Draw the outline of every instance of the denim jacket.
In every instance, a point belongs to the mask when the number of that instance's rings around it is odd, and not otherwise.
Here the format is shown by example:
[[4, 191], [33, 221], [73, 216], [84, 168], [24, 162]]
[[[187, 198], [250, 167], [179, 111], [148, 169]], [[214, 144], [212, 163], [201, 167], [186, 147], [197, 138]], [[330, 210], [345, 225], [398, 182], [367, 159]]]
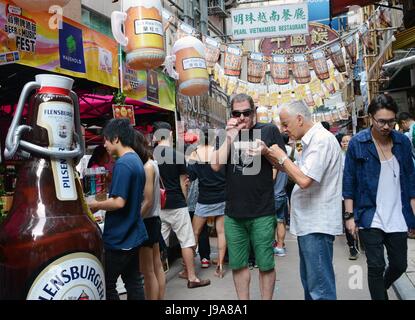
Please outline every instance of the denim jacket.
[[[381, 167], [380, 160], [369, 128], [362, 131], [352, 138], [349, 144], [345, 162], [343, 181], [343, 195], [344, 199], [352, 199], [354, 203], [354, 212], [355, 220], [358, 226], [364, 228], [370, 228], [376, 211], [376, 202], [379, 179]], [[391, 134], [393, 145], [392, 152], [399, 163], [400, 169], [401, 198], [404, 218], [409, 228], [415, 228], [415, 218], [410, 204], [410, 200], [415, 197], [415, 171], [414, 164], [412, 160], [412, 152], [410, 140], [402, 134], [396, 131], [392, 131]]]

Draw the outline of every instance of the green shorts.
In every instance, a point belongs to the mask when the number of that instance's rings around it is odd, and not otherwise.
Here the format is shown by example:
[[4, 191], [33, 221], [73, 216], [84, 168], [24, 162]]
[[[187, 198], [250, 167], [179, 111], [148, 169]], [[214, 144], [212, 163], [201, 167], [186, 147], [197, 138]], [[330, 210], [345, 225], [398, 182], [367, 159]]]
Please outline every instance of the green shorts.
[[231, 269], [236, 270], [248, 267], [248, 262], [251, 243], [255, 256], [255, 261], [259, 268], [259, 270], [265, 272], [274, 269], [275, 265], [272, 243], [274, 239], [274, 234], [276, 223], [275, 216], [265, 216], [257, 218], [239, 219], [225, 216], [225, 235], [228, 247], [229, 265]]

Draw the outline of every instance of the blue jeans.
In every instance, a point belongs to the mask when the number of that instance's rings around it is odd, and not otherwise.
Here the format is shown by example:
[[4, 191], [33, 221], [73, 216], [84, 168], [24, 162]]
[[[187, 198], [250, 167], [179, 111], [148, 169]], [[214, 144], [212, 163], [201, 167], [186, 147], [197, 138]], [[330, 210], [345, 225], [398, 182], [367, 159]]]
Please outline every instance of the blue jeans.
[[314, 233], [297, 237], [300, 257], [300, 273], [305, 295], [305, 300], [336, 300], [336, 291], [335, 278], [333, 266], [333, 246], [334, 236], [320, 233]]
[[288, 210], [288, 199], [287, 197], [283, 197], [281, 198], [275, 199], [276, 219], [279, 224], [280, 223], [285, 223], [285, 217]]

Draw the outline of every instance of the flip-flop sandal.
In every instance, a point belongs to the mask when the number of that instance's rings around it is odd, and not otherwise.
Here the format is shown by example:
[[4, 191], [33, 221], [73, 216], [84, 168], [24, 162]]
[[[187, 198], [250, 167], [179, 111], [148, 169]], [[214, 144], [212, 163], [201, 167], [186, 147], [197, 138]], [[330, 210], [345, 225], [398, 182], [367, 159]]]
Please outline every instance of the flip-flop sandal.
[[203, 287], [211, 284], [209, 279], [204, 279], [206, 280], [194, 281], [188, 281], [187, 286], [190, 289], [194, 288]]

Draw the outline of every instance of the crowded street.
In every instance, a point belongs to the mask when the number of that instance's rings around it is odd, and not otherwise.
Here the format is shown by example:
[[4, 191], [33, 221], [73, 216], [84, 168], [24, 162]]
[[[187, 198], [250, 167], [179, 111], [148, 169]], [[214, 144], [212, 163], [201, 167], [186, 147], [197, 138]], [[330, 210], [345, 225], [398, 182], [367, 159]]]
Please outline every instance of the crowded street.
[[[256, 316], [248, 301], [366, 301], [415, 301], [415, 0], [0, 0], [0, 301], [48, 300], [154, 301], [161, 319], [187, 317]], [[275, 305], [253, 302], [258, 307]]]

